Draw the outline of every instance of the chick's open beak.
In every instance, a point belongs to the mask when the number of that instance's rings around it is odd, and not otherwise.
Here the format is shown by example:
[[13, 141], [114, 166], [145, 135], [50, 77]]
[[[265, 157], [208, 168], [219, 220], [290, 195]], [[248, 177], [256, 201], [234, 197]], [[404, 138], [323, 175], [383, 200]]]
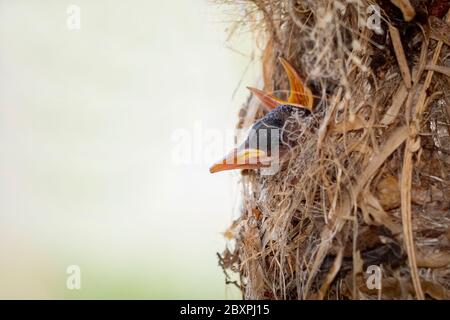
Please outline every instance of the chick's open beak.
[[221, 171], [231, 170], [238, 169], [256, 169], [270, 166], [270, 159], [263, 150], [256, 149], [236, 148], [226, 156], [223, 160], [218, 162], [211, 166], [210, 173], [215, 173]]
[[267, 93], [261, 90], [255, 88], [247, 87], [261, 102], [269, 111], [273, 109], [282, 104], [287, 104], [306, 109], [312, 112], [313, 104], [313, 96], [311, 91], [303, 82], [302, 78], [292, 65], [286, 60], [280, 57], [280, 61], [287, 75], [290, 87], [289, 91], [289, 95], [286, 101], [278, 98], [271, 93]]

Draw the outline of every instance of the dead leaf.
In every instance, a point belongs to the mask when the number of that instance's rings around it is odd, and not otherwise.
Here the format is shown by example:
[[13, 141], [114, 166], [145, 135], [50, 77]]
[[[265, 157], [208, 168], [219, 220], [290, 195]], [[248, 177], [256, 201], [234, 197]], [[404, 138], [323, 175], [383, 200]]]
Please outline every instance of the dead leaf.
[[388, 108], [384, 116], [381, 121], [381, 125], [382, 124], [387, 126], [393, 123], [397, 117], [401, 108], [405, 101], [407, 96], [408, 96], [408, 91], [404, 83], [401, 83], [399, 87], [393, 97], [391, 106]]
[[449, 265], [450, 265], [450, 253], [446, 252], [424, 253], [418, 251], [416, 252], [417, 256], [417, 264], [419, 267], [430, 268], [438, 268], [445, 267]]
[[412, 85], [412, 81], [411, 74], [406, 58], [405, 54], [398, 29], [391, 25], [389, 25], [389, 30], [394, 50], [400, 70], [405, 84], [406, 88], [410, 89]]
[[394, 176], [390, 174], [386, 174], [380, 181], [376, 187], [376, 194], [379, 201], [384, 210], [389, 210], [400, 207], [400, 192], [399, 183], [398, 179]]
[[362, 210], [364, 220], [367, 224], [372, 225], [382, 225], [389, 229], [393, 234], [397, 234], [401, 232], [401, 227], [395, 223], [389, 215], [383, 209], [380, 203], [376, 197], [366, 188], [362, 196], [361, 208]]
[[359, 130], [367, 127], [367, 124], [363, 117], [357, 114], [351, 114], [349, 118], [334, 125], [333, 128], [333, 132], [338, 133], [346, 133], [344, 132]]
[[429, 281], [421, 280], [421, 284], [425, 293], [434, 299], [439, 300], [447, 300], [449, 297], [449, 292], [442, 286], [440, 284]]

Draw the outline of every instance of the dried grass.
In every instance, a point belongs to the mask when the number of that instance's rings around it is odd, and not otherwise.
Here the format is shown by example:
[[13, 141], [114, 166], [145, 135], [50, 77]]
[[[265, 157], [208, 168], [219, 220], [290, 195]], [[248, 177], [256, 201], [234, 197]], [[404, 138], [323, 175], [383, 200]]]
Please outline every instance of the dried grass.
[[[376, 1], [381, 6], [384, 35], [380, 35], [357, 23], [366, 18], [366, 7], [375, 1], [355, 0], [249, 0], [240, 3], [243, 23], [252, 26], [259, 42], [265, 43], [262, 58], [264, 90], [280, 92], [287, 88], [287, 81], [277, 61], [277, 56], [283, 56], [298, 68], [316, 96], [314, 118], [307, 122], [297, 118], [303, 129], [290, 159], [276, 175], [264, 176], [255, 171], [244, 171], [242, 177], [242, 215], [230, 228], [230, 241], [220, 260], [222, 266], [238, 273], [244, 299], [448, 299], [450, 286], [450, 83], [448, 76], [450, 64], [450, 50], [444, 34], [450, 18], [431, 16], [427, 12], [438, 12], [433, 2], [419, 1], [393, 1], [398, 6], [410, 4], [416, 18], [407, 24], [401, 11], [388, 0]], [[254, 98], [249, 98], [238, 125], [247, 127], [264, 112]], [[367, 268], [370, 264], [380, 266], [383, 272], [381, 289], [367, 288]]]

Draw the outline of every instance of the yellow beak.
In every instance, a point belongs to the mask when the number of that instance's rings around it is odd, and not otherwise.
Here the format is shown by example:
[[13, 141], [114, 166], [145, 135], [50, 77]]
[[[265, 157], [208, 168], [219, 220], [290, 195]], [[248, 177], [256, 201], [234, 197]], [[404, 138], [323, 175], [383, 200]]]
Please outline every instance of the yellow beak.
[[257, 149], [244, 149], [236, 148], [226, 156], [223, 160], [218, 162], [211, 166], [210, 173], [214, 173], [222, 171], [232, 170], [237, 169], [256, 169], [270, 166], [270, 159], [264, 151]]

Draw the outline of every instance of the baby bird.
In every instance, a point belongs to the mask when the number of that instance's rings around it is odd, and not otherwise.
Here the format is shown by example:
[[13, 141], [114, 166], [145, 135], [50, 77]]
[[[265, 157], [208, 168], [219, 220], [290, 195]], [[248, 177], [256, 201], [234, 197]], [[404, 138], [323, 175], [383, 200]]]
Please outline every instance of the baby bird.
[[254, 123], [251, 128], [247, 137], [241, 145], [233, 150], [222, 160], [212, 165], [210, 169], [211, 174], [221, 171], [239, 169], [256, 169], [269, 167], [277, 163], [286, 156], [291, 148], [295, 146], [296, 140], [289, 139], [289, 135], [295, 128], [295, 121], [289, 120], [307, 117], [310, 115], [313, 107], [313, 96], [311, 90], [304, 85], [302, 79], [294, 68], [285, 59], [280, 58], [281, 63], [288, 77], [290, 87], [289, 96], [286, 101], [280, 99], [271, 94], [255, 88], [248, 88], [261, 102], [269, 111], [265, 116]]

